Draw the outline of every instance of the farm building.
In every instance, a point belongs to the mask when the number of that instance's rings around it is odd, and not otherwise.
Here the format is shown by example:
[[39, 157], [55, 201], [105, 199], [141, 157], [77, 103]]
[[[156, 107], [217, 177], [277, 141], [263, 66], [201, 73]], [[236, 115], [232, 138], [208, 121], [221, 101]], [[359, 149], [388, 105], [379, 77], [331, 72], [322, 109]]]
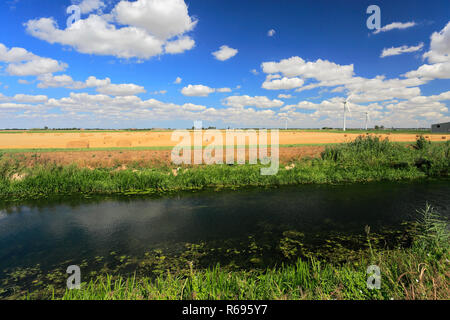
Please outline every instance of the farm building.
[[434, 133], [449, 133], [450, 131], [450, 122], [446, 122], [448, 123], [433, 124], [431, 127], [431, 132]]

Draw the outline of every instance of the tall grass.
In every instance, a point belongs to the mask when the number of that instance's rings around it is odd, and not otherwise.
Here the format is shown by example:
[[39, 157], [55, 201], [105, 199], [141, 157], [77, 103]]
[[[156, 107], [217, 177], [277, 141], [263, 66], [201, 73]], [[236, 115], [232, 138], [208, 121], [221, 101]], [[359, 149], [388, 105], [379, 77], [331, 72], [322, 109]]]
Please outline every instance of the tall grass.
[[281, 167], [277, 175], [263, 177], [260, 173], [261, 165], [220, 165], [188, 167], [182, 167], [174, 173], [171, 167], [139, 168], [120, 170], [106, 168], [88, 169], [74, 166], [59, 166], [54, 164], [42, 165], [28, 168], [19, 160], [12, 157], [0, 157], [0, 199], [17, 199], [46, 197], [54, 195], [77, 194], [104, 194], [142, 192], [163, 192], [171, 190], [182, 190], [223, 187], [264, 186], [315, 183], [333, 183], [412, 179], [428, 177], [448, 176], [450, 167], [450, 143], [428, 144], [420, 148], [407, 147], [374, 137], [359, 137], [351, 143], [327, 147], [320, 159], [305, 159], [297, 161], [294, 167], [285, 168]]
[[[253, 300], [266, 299], [415, 299], [450, 299], [449, 282], [450, 278], [449, 267], [449, 235], [448, 224], [428, 205], [421, 213], [421, 218], [419, 222], [416, 237], [411, 248], [380, 251], [362, 251], [360, 260], [339, 265], [317, 260], [312, 258], [307, 261], [298, 260], [295, 264], [261, 270], [236, 271], [232, 272], [218, 266], [205, 270], [192, 270], [187, 277], [169, 273], [155, 279], [131, 277], [127, 278], [104, 275], [83, 284], [81, 290], [67, 290], [61, 298], [66, 300], [83, 299], [112, 299], [169, 299], [173, 300], [186, 299], [202, 300], [227, 299], [249, 299]], [[369, 265], [378, 265], [381, 271], [381, 289], [369, 289], [367, 285], [368, 275], [365, 271]], [[370, 244], [370, 232], [367, 238]]]

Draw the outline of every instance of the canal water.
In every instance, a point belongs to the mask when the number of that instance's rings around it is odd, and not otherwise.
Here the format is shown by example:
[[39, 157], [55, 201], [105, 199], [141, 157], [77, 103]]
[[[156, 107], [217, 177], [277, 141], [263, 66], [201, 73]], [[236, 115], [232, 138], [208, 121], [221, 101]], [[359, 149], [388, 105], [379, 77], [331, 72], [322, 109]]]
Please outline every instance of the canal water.
[[366, 226], [370, 226], [370, 233], [374, 235], [374, 242], [380, 247], [394, 247], [400, 245], [408, 245], [408, 240], [405, 236], [406, 222], [415, 220], [418, 215], [416, 210], [423, 209], [428, 202], [443, 216], [450, 217], [450, 182], [446, 180], [406, 183], [380, 183], [337, 185], [306, 185], [276, 188], [217, 191], [211, 190], [192, 193], [171, 194], [163, 197], [113, 197], [56, 199], [18, 204], [0, 203], [0, 280], [8, 279], [2, 286], [16, 285], [25, 280], [31, 281], [36, 273], [43, 275], [50, 270], [63, 269], [72, 264], [79, 265], [92, 275], [105, 271], [132, 272], [138, 268], [150, 273], [159, 268], [159, 272], [163, 272], [168, 268], [182, 268], [174, 261], [179, 261], [180, 265], [194, 261], [195, 267], [206, 267], [220, 264], [238, 268], [263, 267], [289, 261], [318, 252], [321, 258], [333, 257], [337, 251], [342, 255], [335, 259], [351, 258], [350, 250], [356, 251], [366, 246]]

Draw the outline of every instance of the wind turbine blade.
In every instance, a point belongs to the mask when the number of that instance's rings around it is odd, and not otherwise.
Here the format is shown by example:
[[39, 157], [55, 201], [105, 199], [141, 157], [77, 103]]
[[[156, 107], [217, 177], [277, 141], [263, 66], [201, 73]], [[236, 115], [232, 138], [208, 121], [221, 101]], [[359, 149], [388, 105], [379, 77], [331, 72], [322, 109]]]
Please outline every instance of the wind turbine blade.
[[353, 97], [353, 93], [351, 94], [347, 97], [347, 101], [350, 101]]

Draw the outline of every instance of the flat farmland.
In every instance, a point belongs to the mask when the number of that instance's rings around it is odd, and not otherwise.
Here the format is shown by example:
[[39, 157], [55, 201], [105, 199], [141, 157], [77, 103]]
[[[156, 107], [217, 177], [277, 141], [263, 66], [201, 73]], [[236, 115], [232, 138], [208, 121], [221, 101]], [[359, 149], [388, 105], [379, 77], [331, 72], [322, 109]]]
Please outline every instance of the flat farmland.
[[[85, 132], [6, 132], [0, 133], [0, 149], [103, 149], [126, 148], [140, 148], [169, 149], [179, 143], [171, 140], [172, 131], [133, 131], [103, 132], [99, 131], [91, 132], [87, 131]], [[279, 136], [279, 142], [280, 146], [313, 145], [341, 143], [350, 142], [362, 133], [356, 133], [305, 131], [280, 131]], [[387, 133], [379, 134], [375, 134], [382, 138], [387, 138], [393, 142], [414, 142], [417, 138], [419, 134], [411, 133]], [[427, 133], [423, 135], [429, 140], [435, 142], [441, 141], [446, 141], [450, 139], [450, 134], [429, 134]], [[208, 145], [208, 141], [204, 139], [204, 145]], [[222, 130], [224, 138], [225, 142], [225, 134]]]
[[[81, 167], [93, 168], [114, 167], [125, 169], [129, 167], [148, 167], [171, 166], [171, 150], [178, 142], [171, 139], [173, 131], [115, 131], [57, 132], [23, 132], [1, 132], [0, 137], [0, 150], [6, 151], [6, 156], [21, 160], [20, 162], [29, 167], [42, 164], [49, 164], [65, 165], [76, 164]], [[306, 157], [312, 158], [319, 157], [327, 144], [335, 144], [349, 142], [362, 134], [362, 132], [346, 132], [290, 131], [279, 131], [279, 159], [281, 164], [287, 164]], [[382, 138], [387, 138], [391, 141], [407, 143], [415, 141], [419, 135], [415, 133], [387, 133], [376, 135]], [[450, 135], [425, 134], [426, 139], [435, 142], [441, 142], [450, 140]], [[245, 155], [247, 162], [249, 158], [249, 150], [253, 148], [246, 148]], [[210, 144], [209, 138], [204, 137], [203, 146]], [[226, 141], [224, 131], [222, 131], [224, 141]], [[237, 159], [237, 151], [235, 151], [235, 159]], [[193, 142], [193, 131], [191, 137]], [[267, 153], [270, 154], [270, 147]], [[246, 144], [250, 143], [246, 139]], [[270, 140], [269, 134], [268, 145]]]

